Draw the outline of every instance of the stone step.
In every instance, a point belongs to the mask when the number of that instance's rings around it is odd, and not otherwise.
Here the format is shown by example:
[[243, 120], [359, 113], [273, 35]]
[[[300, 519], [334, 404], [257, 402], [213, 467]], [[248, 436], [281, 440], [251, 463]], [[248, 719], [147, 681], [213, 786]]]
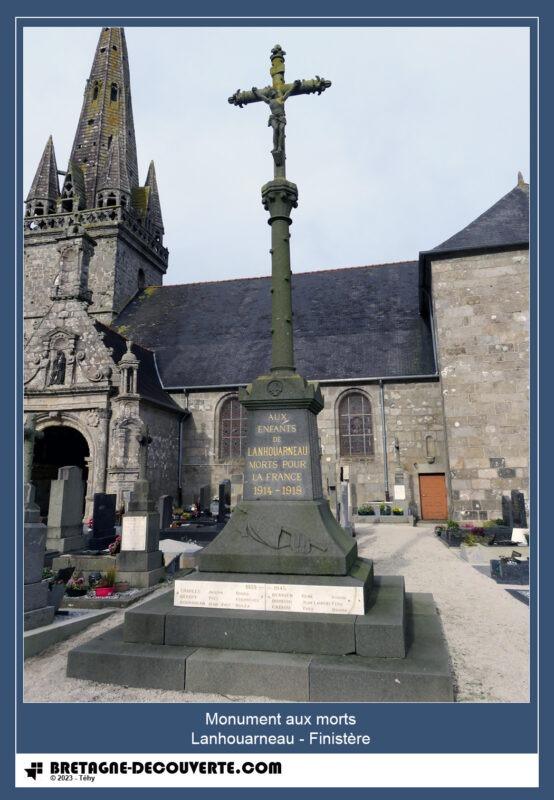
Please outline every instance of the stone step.
[[352, 655], [337, 656], [179, 646], [124, 642], [122, 625], [71, 651], [68, 658], [67, 675], [71, 677], [121, 685], [242, 696], [254, 696], [298, 701], [419, 702], [449, 702], [453, 700], [453, 687], [449, 657], [440, 622], [431, 595], [406, 595], [408, 643], [406, 658], [381, 658]]
[[341, 655], [351, 653], [380, 657], [403, 657], [405, 653], [404, 581], [401, 577], [376, 577], [368, 601], [368, 612], [364, 615], [328, 614], [252, 611], [173, 606], [173, 593], [155, 599], [125, 613], [124, 638], [126, 642], [144, 642], [169, 645], [241, 650], [259, 650], [298, 653]]

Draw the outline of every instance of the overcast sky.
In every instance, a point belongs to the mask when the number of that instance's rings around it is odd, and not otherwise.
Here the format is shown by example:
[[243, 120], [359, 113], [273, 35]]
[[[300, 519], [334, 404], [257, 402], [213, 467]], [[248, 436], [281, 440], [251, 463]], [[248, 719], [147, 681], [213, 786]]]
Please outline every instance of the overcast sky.
[[[155, 160], [170, 259], [166, 284], [268, 274], [270, 233], [260, 198], [260, 186], [272, 177], [271, 132], [267, 127], [267, 105], [259, 103], [240, 109], [229, 105], [226, 98], [236, 90], [269, 84], [269, 50], [278, 41], [286, 51], [287, 80], [323, 76], [334, 83], [323, 95], [292, 97], [287, 104], [287, 175], [299, 188], [299, 208], [293, 212], [292, 267], [294, 272], [411, 259], [458, 231], [516, 185], [518, 169], [529, 177], [529, 39], [527, 30], [496, 28], [152, 28], [126, 27], [140, 177], [144, 183], [149, 160]], [[100, 29], [96, 28], [27, 28], [24, 37], [24, 195], [28, 190], [48, 135], [53, 135], [59, 169], [65, 170]]]

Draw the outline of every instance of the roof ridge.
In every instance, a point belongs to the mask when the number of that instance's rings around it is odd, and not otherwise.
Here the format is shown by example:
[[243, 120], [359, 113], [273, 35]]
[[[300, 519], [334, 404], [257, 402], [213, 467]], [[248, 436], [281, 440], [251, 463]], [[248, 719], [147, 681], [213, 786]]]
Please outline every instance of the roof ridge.
[[[302, 272], [293, 272], [292, 276], [319, 274], [324, 273], [362, 269], [374, 268], [386, 266], [408, 264], [413, 264], [417, 263], [417, 258], [405, 260], [385, 262], [372, 264], [350, 266], [334, 267], [312, 270], [306, 270]], [[243, 281], [266, 280], [271, 279], [271, 275], [260, 275], [258, 276], [248, 276], [206, 281], [193, 281], [180, 283], [166, 284], [154, 288], [159, 289], [172, 288], [180, 286], [189, 286], [227, 283], [235, 281]]]

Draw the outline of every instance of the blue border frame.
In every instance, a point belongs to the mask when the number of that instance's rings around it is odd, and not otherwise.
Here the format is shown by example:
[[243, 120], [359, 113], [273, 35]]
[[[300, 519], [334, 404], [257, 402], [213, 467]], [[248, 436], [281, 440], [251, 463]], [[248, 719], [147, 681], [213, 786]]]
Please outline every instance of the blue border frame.
[[[6, 94], [13, 84], [9, 78], [16, 71], [19, 84], [22, 76], [21, 48], [17, 68], [14, 61], [13, 22], [15, 15], [38, 15], [17, 23], [17, 38], [20, 46], [23, 25], [96, 26], [104, 24], [143, 25], [291, 25], [450, 26], [526, 26], [531, 30], [531, 121], [532, 141], [536, 141], [538, 26], [523, 3], [507, 2], [500, 4], [466, 2], [456, 19], [443, 13], [443, 4], [437, 2], [419, 3], [416, 11], [409, 2], [396, 3], [395, 14], [391, 15], [391, 3], [352, 3], [340, 7], [342, 15], [389, 15], [380, 19], [315, 19], [309, 14], [334, 15], [329, 1], [316, 4], [283, 3], [283, 14], [304, 13], [304, 18], [216, 19], [216, 14], [255, 14], [261, 10], [252, 2], [228, 8], [226, 3], [215, 3], [210, 14], [196, 20], [146, 19], [131, 21], [124, 16], [151, 12], [144, 2], [118, 3], [119, 18], [109, 16], [114, 7], [102, 1], [95, 8], [98, 18], [54, 19], [59, 15], [76, 13], [74, 4], [58, 2], [51, 17], [44, 17], [45, 7], [35, 2], [4, 12], [3, 43], [0, 54]], [[347, 704], [347, 710], [359, 716], [358, 732], [369, 732], [375, 740], [370, 752], [537, 752], [536, 715], [538, 698], [535, 623], [538, 619], [537, 592], [533, 592], [531, 605], [532, 621], [532, 692], [530, 704], [435, 705], [431, 704]], [[7, 459], [1, 464], [2, 485], [9, 488], [4, 497], [21, 497], [21, 486], [15, 486], [21, 470], [21, 370], [22, 344], [20, 338], [13, 353], [14, 333], [19, 311], [12, 299], [17, 289], [17, 301], [21, 303], [21, 256], [22, 238], [19, 209], [23, 208], [21, 178], [21, 150], [17, 167], [17, 204], [12, 206], [16, 185], [12, 159], [13, 141], [7, 125], [3, 128], [4, 188], [0, 200], [7, 231], [17, 253], [17, 273], [5, 269], [0, 320], [6, 360], [11, 364], [15, 391], [2, 393], [3, 419], [15, 419], [14, 448], [19, 455], [15, 472]], [[121, 751], [122, 733], [103, 733], [100, 745], [97, 733], [105, 717], [104, 705], [93, 706], [22, 704], [20, 695], [17, 699], [19, 752], [40, 752], [54, 743], [58, 752]], [[182, 705], [176, 713], [166, 704], [137, 705], [125, 704], [118, 707], [127, 722], [123, 748], [128, 752], [175, 752], [189, 749], [182, 732], [186, 728], [204, 729], [200, 719], [207, 709], [223, 711], [229, 706], [196, 704]], [[545, 462], [539, 475], [536, 461], [539, 418], [532, 413], [532, 507], [536, 510], [533, 528], [537, 529], [541, 518], [537, 503], [537, 488], [547, 492], [549, 474]], [[548, 198], [543, 188], [538, 195], [538, 152], [533, 145], [531, 159], [531, 230], [536, 233], [539, 213], [546, 220]], [[7, 743], [2, 751], [4, 783], [13, 784], [13, 706], [8, 695], [10, 711]], [[539, 387], [537, 369], [538, 344], [536, 330], [532, 342], [532, 409], [536, 409], [539, 391], [548, 391], [548, 376], [542, 374]], [[537, 263], [539, 244], [543, 263], [548, 265], [545, 235], [534, 239], [531, 248], [532, 303], [538, 284]], [[390, 790], [379, 790], [388, 797], [427, 797], [431, 794], [464, 796], [471, 790]], [[204, 4], [188, 3], [186, 10], [164, 2], [155, 9], [166, 14], [207, 14]], [[345, 711], [345, 704], [296, 704], [289, 706], [292, 713], [314, 713], [317, 709]], [[543, 42], [540, 54], [541, 73], [546, 76], [552, 68], [551, 42]], [[534, 319], [539, 321], [541, 341], [546, 341], [548, 318], [541, 299], [540, 310], [533, 305]], [[488, 790], [486, 795], [502, 797], [529, 797], [537, 792], [530, 790]], [[548, 614], [544, 588], [538, 585], [537, 558], [532, 559], [532, 585], [540, 589], [543, 615]], [[76, 741], [74, 732], [65, 723], [78, 711], [86, 726]], [[545, 267], [540, 278], [541, 298], [550, 297], [552, 275]], [[15, 665], [12, 659], [4, 659], [4, 687], [13, 687]], [[541, 11], [541, 32], [550, 39], [552, 14], [546, 6]], [[16, 503], [6, 523], [6, 531], [12, 530], [11, 521], [21, 530], [21, 503]], [[227, 795], [242, 797], [243, 789], [203, 790], [202, 797]], [[541, 562], [548, 562], [551, 546], [546, 535], [540, 545]], [[541, 170], [547, 175], [553, 156], [541, 149]], [[345, 790], [304, 790], [303, 794], [329, 797]], [[542, 638], [540, 656], [544, 670], [549, 669], [546, 637]], [[14, 540], [7, 536], [4, 565], [12, 562]], [[541, 109], [541, 132], [550, 129], [549, 108]], [[545, 441], [553, 423], [541, 418], [541, 441]], [[482, 18], [491, 4], [495, 6], [492, 15], [513, 14], [513, 18]], [[248, 704], [248, 713], [267, 712], [268, 706]], [[541, 764], [541, 786], [549, 777], [549, 763]], [[13, 624], [14, 610], [7, 597], [3, 598], [8, 606], [6, 620]], [[356, 796], [376, 795], [377, 790], [349, 790]], [[542, 702], [550, 698], [551, 688], [541, 683]], [[143, 735], [148, 725], [155, 734], [155, 744]], [[225, 748], [228, 752], [253, 751], [257, 748]], [[21, 558], [22, 536], [17, 537], [17, 555]], [[17, 121], [21, 131], [21, 103], [19, 99]], [[175, 714], [176, 725], [168, 724], [168, 714]], [[423, 19], [424, 15], [442, 14], [440, 19]], [[400, 18], [401, 13], [419, 16], [414, 19]], [[544, 713], [541, 718], [541, 730], [548, 721]], [[18, 624], [18, 641], [23, 630], [21, 620]], [[203, 753], [214, 752], [220, 748], [205, 748]], [[264, 790], [274, 796], [281, 790]], [[272, 705], [271, 711], [287, 707]]]

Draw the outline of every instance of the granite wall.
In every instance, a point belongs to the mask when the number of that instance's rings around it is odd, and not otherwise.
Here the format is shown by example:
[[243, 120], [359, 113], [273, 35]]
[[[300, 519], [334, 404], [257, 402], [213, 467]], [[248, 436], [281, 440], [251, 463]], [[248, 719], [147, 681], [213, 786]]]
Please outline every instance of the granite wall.
[[[323, 484], [324, 492], [334, 508], [334, 488], [339, 485], [341, 469], [350, 482], [353, 506], [370, 501], [385, 500], [384, 443], [381, 408], [381, 387], [377, 384], [368, 384], [360, 387], [322, 386], [326, 406], [318, 416]], [[393, 501], [395, 478], [402, 480], [406, 488], [406, 504], [412, 500], [419, 507], [418, 473], [423, 472], [446, 472], [444, 434], [440, 385], [437, 381], [384, 384], [384, 401], [389, 494]], [[225, 461], [219, 460], [217, 443], [219, 409], [223, 400], [233, 392], [190, 392], [188, 396], [175, 394], [173, 398], [184, 407], [188, 404], [190, 415], [183, 425], [183, 502], [190, 503], [197, 497], [201, 486], [210, 484], [212, 496], [216, 495], [218, 482], [229, 477], [233, 483], [233, 503], [239, 499], [245, 460]], [[338, 405], [345, 392], [363, 391], [370, 401], [372, 410], [374, 453], [367, 457], [341, 457], [339, 451], [338, 420]]]
[[528, 250], [521, 250], [436, 260], [432, 264], [433, 301], [450, 468], [451, 506], [453, 517], [466, 520], [477, 520], [501, 516], [501, 496], [513, 489], [522, 490], [528, 498], [529, 478], [529, 276]]

